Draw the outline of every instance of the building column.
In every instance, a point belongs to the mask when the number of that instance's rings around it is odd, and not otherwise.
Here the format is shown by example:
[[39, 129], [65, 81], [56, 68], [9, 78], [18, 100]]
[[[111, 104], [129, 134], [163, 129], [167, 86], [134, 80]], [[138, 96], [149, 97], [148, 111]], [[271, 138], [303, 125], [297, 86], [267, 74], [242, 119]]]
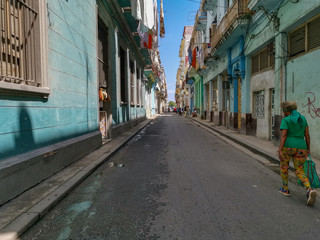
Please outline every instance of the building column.
[[213, 121], [214, 117], [213, 119], [214, 115], [213, 106], [213, 80], [210, 80], [209, 83], [209, 113], [208, 111], [209, 116], [209, 120], [212, 121]]
[[286, 64], [288, 52], [288, 48], [287, 37], [286, 33], [279, 33], [275, 38], [275, 56], [279, 56], [275, 59], [275, 92], [274, 99], [275, 107], [274, 105], [275, 117], [275, 122], [274, 127], [275, 139], [276, 141], [280, 140], [280, 125], [282, 117], [282, 112], [280, 106], [281, 102], [285, 101], [287, 100], [286, 91]]
[[127, 106], [123, 106], [123, 108], [126, 108], [126, 112], [125, 110], [126, 116], [123, 116], [123, 122], [131, 120], [130, 111], [130, 103], [131, 97], [130, 74], [130, 51], [127, 47], [126, 52], [126, 68], [127, 78], [126, 76], [127, 82]]
[[223, 110], [223, 79], [221, 75], [218, 75], [217, 85], [218, 89], [218, 94], [217, 98], [218, 104], [218, 112], [222, 112]]
[[209, 87], [207, 84], [203, 86], [204, 91], [203, 94], [203, 99], [204, 97], [203, 102], [204, 108], [203, 106], [204, 110], [203, 108], [204, 114], [204, 118], [206, 119], [209, 114], [209, 111], [207, 109], [207, 100], [208, 96], [206, 95], [208, 95], [207, 91], [207, 87]]
[[112, 90], [111, 92], [112, 112], [112, 123], [114, 124], [118, 124], [119, 122], [119, 116], [118, 109], [120, 108], [121, 96], [121, 89], [120, 68], [119, 43], [118, 34], [118, 30], [119, 29], [115, 28], [113, 33], [113, 37], [111, 40], [111, 60], [114, 64], [111, 65], [111, 74], [112, 82], [111, 86]]
[[133, 82], [134, 86], [133, 90], [134, 100], [133, 98], [134, 106], [133, 114], [135, 118], [136, 120], [137, 118], [137, 103], [138, 105], [137, 98], [137, 83], [138, 85], [137, 78], [137, 66], [136, 61], [135, 59], [133, 63], [134, 69], [134, 78]]
[[223, 79], [222, 75], [219, 74], [218, 77], [217, 82], [218, 94], [217, 92], [218, 109], [218, 118], [219, 116], [218, 124], [221, 125], [223, 124], [223, 93]]
[[200, 77], [200, 87], [201, 91], [200, 100], [200, 105], [202, 110], [201, 113], [203, 119], [204, 104], [203, 98], [204, 94], [203, 95], [204, 90], [203, 79], [203, 77]]

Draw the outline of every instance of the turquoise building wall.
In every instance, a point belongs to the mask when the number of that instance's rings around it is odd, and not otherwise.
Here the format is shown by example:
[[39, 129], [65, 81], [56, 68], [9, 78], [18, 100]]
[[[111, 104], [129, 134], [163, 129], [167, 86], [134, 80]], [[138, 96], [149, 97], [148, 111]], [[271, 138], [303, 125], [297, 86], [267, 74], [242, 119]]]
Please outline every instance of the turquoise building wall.
[[320, 50], [318, 49], [288, 62], [287, 67], [286, 92], [286, 96], [287, 100], [295, 100], [298, 105], [298, 111], [305, 116], [308, 122], [310, 134], [311, 144], [311, 153], [315, 154], [320, 157], [320, 147], [319, 149], [320, 139], [319, 135], [320, 129], [320, 93], [319, 70], [319, 62]]
[[50, 91], [48, 98], [34, 97], [27, 95], [0, 95], [0, 121], [7, 124], [0, 124], [0, 159], [19, 154], [93, 131], [98, 130], [98, 106], [96, 46], [96, 13], [94, 0], [80, 1], [47, 0], [48, 22], [48, 79]]
[[[128, 32], [128, 29], [124, 27], [121, 17], [118, 11], [110, 1], [106, 0], [99, 0], [97, 1], [99, 16], [108, 29], [109, 39], [109, 66], [112, 89], [111, 92], [112, 116], [112, 127], [124, 124], [131, 121], [144, 118], [146, 115], [146, 111], [144, 106], [139, 106], [136, 101], [136, 87], [134, 91], [134, 98], [135, 100], [133, 106], [130, 102], [131, 97], [130, 94], [130, 76], [129, 61], [133, 61], [135, 67], [143, 70], [145, 64], [141, 59], [140, 53], [136, 52], [139, 50], [137, 43], [132, 41], [131, 36], [133, 32]], [[126, 74], [126, 95], [127, 103], [121, 103], [121, 90], [120, 67], [120, 58], [119, 53], [121, 47], [126, 53], [126, 72], [121, 74]], [[132, 23], [129, 23], [132, 31], [136, 32]], [[141, 97], [142, 98], [142, 102], [144, 102], [144, 90]], [[135, 19], [134, 23], [136, 23]]]

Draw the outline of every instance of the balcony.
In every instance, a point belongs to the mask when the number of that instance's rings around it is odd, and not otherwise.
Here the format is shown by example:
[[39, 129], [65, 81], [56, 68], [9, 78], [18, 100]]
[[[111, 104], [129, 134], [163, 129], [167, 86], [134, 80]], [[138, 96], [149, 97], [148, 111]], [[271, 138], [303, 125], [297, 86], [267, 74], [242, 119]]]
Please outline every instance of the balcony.
[[198, 10], [196, 18], [196, 24], [197, 22], [196, 29], [198, 31], [204, 31], [206, 29], [207, 19], [207, 13], [205, 12], [201, 12], [203, 11]]
[[278, 4], [279, 4], [279, 0], [267, 0], [269, 1], [263, 0], [250, 0], [247, 5], [250, 10], [255, 10], [253, 11], [259, 10], [259, 7], [263, 6], [265, 10], [268, 11], [272, 9]]
[[[219, 25], [215, 27], [215, 26], [212, 27], [211, 46], [212, 52], [211, 50], [211, 55], [217, 54], [219, 50], [224, 44], [229, 46], [235, 43], [238, 39], [238, 37], [245, 33], [245, 28], [241, 28], [241, 26], [249, 24], [250, 18], [250, 11], [247, 7], [247, 3], [251, 0], [235, 0], [222, 19]], [[228, 41], [228, 44], [225, 43]]]
[[203, 5], [202, 7], [204, 11], [213, 11], [217, 8], [218, 4], [218, 0], [204, 0]]

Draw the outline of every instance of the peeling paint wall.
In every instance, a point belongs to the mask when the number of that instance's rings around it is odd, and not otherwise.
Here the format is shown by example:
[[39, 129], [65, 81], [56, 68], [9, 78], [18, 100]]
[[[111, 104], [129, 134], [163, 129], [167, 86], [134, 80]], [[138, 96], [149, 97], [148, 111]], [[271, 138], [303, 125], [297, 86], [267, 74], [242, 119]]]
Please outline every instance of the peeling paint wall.
[[305, 116], [308, 122], [310, 131], [311, 143], [311, 153], [320, 156], [320, 110], [320, 92], [319, 69], [319, 63], [320, 50], [316, 50], [296, 58], [292, 60], [287, 63], [287, 100], [295, 100], [298, 105], [298, 111]]

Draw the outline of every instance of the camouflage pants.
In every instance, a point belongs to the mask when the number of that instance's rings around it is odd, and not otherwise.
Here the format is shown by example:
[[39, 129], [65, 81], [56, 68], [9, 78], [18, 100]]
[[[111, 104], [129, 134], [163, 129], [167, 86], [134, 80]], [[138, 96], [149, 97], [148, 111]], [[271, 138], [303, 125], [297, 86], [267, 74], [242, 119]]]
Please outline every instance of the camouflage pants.
[[283, 187], [286, 192], [288, 189], [288, 171], [290, 159], [292, 158], [294, 166], [296, 176], [298, 177], [303, 184], [306, 189], [308, 190], [311, 188], [310, 183], [303, 169], [303, 166], [305, 162], [308, 155], [308, 153], [306, 149], [289, 148], [284, 147], [282, 151], [282, 156], [283, 154], [284, 159], [280, 161], [281, 172], [281, 176], [283, 183]]

